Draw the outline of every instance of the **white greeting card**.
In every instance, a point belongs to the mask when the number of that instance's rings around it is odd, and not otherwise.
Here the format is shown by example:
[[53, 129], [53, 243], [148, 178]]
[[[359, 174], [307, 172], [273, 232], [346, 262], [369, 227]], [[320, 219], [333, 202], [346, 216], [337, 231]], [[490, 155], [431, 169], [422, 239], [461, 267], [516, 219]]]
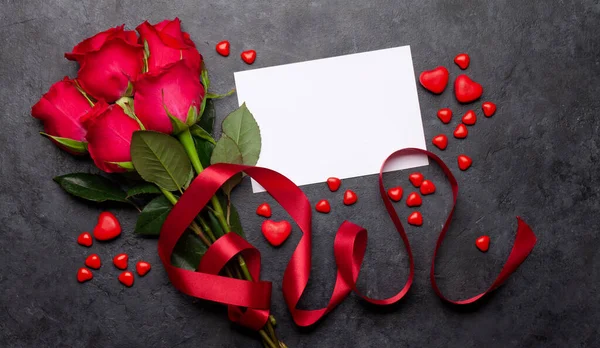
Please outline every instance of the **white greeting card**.
[[[378, 173], [385, 158], [394, 151], [406, 147], [426, 148], [410, 48], [410, 46], [399, 47], [239, 72], [234, 74], [239, 105], [245, 102], [259, 124], [262, 138], [262, 151], [257, 165], [270, 168], [284, 174], [298, 185], [302, 185], [325, 182], [328, 177], [334, 176], [342, 179]], [[413, 155], [396, 159], [385, 168], [390, 171], [428, 165], [427, 156]], [[252, 185], [254, 193], [265, 190], [253, 180]]]

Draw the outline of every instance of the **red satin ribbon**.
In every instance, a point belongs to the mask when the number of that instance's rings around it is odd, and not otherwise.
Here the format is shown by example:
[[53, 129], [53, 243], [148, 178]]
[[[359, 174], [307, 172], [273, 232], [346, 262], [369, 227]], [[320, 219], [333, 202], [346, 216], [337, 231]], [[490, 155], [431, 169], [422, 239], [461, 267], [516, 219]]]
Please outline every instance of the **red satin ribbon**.
[[[401, 290], [395, 295], [385, 299], [375, 299], [362, 295], [356, 287], [357, 280], [367, 245], [367, 230], [346, 220], [339, 228], [334, 243], [334, 252], [337, 268], [337, 275], [333, 293], [327, 306], [319, 309], [307, 310], [296, 308], [309, 279], [311, 267], [311, 206], [306, 196], [295, 184], [284, 176], [270, 169], [230, 164], [215, 164], [203, 171], [192, 183], [174, 207], [163, 225], [158, 244], [158, 251], [172, 284], [177, 288], [188, 295], [229, 305], [229, 317], [233, 321], [255, 330], [262, 328], [268, 319], [271, 293], [271, 282], [258, 281], [260, 274], [260, 252], [235, 233], [228, 233], [213, 244], [202, 258], [197, 272], [180, 269], [171, 265], [170, 256], [179, 238], [216, 192], [229, 178], [243, 171], [257, 181], [289, 214], [303, 234], [286, 268], [283, 278], [283, 294], [295, 323], [300, 326], [312, 325], [337, 306], [352, 290], [366, 301], [378, 305], [390, 305], [402, 299], [411, 287], [414, 277], [414, 261], [408, 238], [383, 185], [383, 169], [390, 158], [412, 154], [425, 154], [440, 166], [450, 182], [453, 194], [452, 208], [439, 235], [433, 257], [430, 276], [433, 289], [442, 300], [459, 305], [473, 303], [498, 287], [515, 271], [531, 252], [537, 240], [530, 227], [519, 217], [515, 241], [509, 256], [500, 273], [488, 290], [470, 298], [456, 301], [446, 298], [436, 284], [434, 271], [436, 256], [448, 229], [453, 215], [458, 193], [458, 184], [450, 170], [440, 158], [426, 150], [407, 148], [392, 153], [384, 162], [379, 174], [380, 193], [389, 215], [402, 239], [409, 258], [410, 268], [409, 276]], [[217, 275], [226, 263], [239, 254], [243, 254], [255, 282], [229, 278]], [[248, 308], [244, 312], [239, 307]]]

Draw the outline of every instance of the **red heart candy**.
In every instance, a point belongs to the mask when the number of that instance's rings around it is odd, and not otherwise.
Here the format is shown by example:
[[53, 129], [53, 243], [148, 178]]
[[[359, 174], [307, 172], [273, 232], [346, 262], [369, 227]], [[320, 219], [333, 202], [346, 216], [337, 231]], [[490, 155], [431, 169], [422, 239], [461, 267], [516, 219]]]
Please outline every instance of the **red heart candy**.
[[123, 271], [118, 277], [118, 279], [120, 282], [128, 287], [130, 287], [133, 285], [134, 281], [134, 276], [132, 272], [128, 271]]
[[454, 90], [456, 98], [459, 102], [464, 103], [469, 103], [474, 101], [481, 97], [483, 90], [482, 86], [478, 83], [472, 80], [466, 75], [462, 74], [457, 77], [454, 84]]
[[490, 102], [484, 102], [482, 105], [482, 109], [485, 116], [487, 117], [491, 117], [496, 111], [496, 106], [494, 103]]
[[136, 264], [136, 270], [139, 276], [143, 276], [148, 273], [151, 269], [151, 265], [147, 262], [143, 261], [138, 261]]
[[440, 66], [432, 70], [422, 72], [419, 77], [419, 81], [423, 87], [435, 94], [441, 94], [445, 89], [447, 85], [449, 78], [449, 72], [444, 66]]
[[472, 159], [469, 157], [463, 154], [462, 154], [457, 157], [457, 159], [459, 168], [463, 171], [467, 170], [471, 165], [472, 163]]
[[437, 116], [444, 124], [448, 124], [451, 120], [453, 114], [450, 108], [443, 108], [439, 110], [438, 109]]
[[421, 194], [426, 195], [432, 194], [435, 192], [436, 188], [434, 184], [429, 180], [424, 180], [420, 187], [420, 190]]
[[93, 277], [92, 271], [86, 268], [82, 267], [81, 269], [80, 267], [77, 273], [77, 278], [78, 282], [82, 283], [92, 279]]
[[402, 197], [403, 193], [403, 189], [400, 187], [396, 187], [392, 188], [389, 188], [387, 192], [390, 199], [396, 202], [400, 201]]
[[94, 229], [93, 234], [96, 239], [101, 241], [105, 241], [110, 240], [117, 237], [121, 232], [121, 227], [119, 222], [113, 214], [109, 212], [102, 212], [98, 218], [98, 222]]
[[100, 257], [96, 254], [92, 254], [88, 256], [85, 261], [85, 265], [93, 269], [99, 269], [101, 266], [101, 261]]
[[413, 186], [418, 187], [421, 185], [424, 179], [424, 175], [418, 172], [414, 172], [409, 175], [409, 180], [412, 184]]
[[432, 143], [441, 150], [445, 150], [446, 149], [448, 144], [448, 140], [447, 136], [443, 134], [439, 134], [432, 139]]
[[409, 207], [416, 207], [421, 206], [422, 202], [422, 198], [421, 197], [418, 193], [414, 192], [413, 192], [409, 194], [406, 200], [406, 205]]
[[466, 127], [463, 123], [460, 123], [455, 129], [453, 133], [454, 137], [459, 139], [463, 139], [467, 137], [468, 133], [468, 131]]
[[484, 252], [488, 251], [490, 242], [490, 240], [489, 236], [482, 236], [476, 239], [476, 246], [480, 251]]
[[344, 194], [343, 201], [344, 204], [347, 205], [351, 205], [357, 202], [357, 197], [356, 193], [350, 190], [346, 190]]
[[458, 54], [454, 59], [455, 64], [456, 64], [463, 70], [464, 70], [468, 67], [470, 62], [470, 58], [468, 54], [464, 53], [460, 53], [462, 54]]
[[339, 178], [333, 177], [331, 177], [327, 179], [327, 184], [329, 188], [330, 191], [334, 192], [338, 190], [340, 188], [341, 184], [341, 180]]
[[267, 218], [271, 217], [272, 213], [270, 205], [268, 203], [264, 203], [260, 205], [259, 205], [256, 211], [256, 214]]
[[223, 56], [227, 57], [230, 53], [230, 45], [229, 41], [225, 40], [220, 42], [216, 45], [216, 49], [217, 53]]
[[423, 222], [423, 220], [422, 216], [420, 212], [417, 211], [410, 214], [407, 220], [409, 224], [416, 226], [421, 226]]
[[256, 51], [254, 50], [248, 50], [241, 53], [241, 57], [244, 62], [250, 65], [251, 64], [253, 64], [256, 58]]
[[116, 255], [113, 259], [113, 264], [118, 268], [123, 270], [127, 268], [128, 262], [128, 255], [124, 253], [123, 253]]
[[84, 246], [89, 247], [92, 245], [93, 241], [91, 234], [88, 232], [84, 232], [80, 234], [77, 239], [77, 243]]
[[284, 220], [277, 222], [270, 220], [265, 220], [262, 225], [261, 228], [263, 234], [269, 243], [274, 246], [278, 246], [282, 244], [289, 236], [291, 232], [291, 225], [288, 221]]
[[463, 115], [462, 119], [462, 123], [466, 124], [467, 125], [473, 125], [475, 124], [477, 120], [476, 114], [473, 110], [469, 110]]
[[330, 204], [328, 201], [328, 200], [323, 199], [318, 202], [315, 207], [316, 211], [323, 213], [329, 213], [331, 210]]

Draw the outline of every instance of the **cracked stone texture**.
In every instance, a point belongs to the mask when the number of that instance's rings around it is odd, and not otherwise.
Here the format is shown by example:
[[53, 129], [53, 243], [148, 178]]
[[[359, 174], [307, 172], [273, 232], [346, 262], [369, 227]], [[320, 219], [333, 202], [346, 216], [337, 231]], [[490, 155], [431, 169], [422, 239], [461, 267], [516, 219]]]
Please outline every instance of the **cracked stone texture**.
[[[418, 88], [427, 142], [440, 132], [450, 135], [461, 114], [475, 107], [480, 118], [465, 140], [450, 139], [448, 150], [436, 152], [456, 170], [456, 155], [466, 152], [475, 162], [467, 172], [456, 172], [461, 189], [456, 215], [438, 262], [438, 279], [444, 292], [452, 298], [463, 298], [481, 291], [494, 279], [511, 248], [518, 214], [532, 226], [539, 239], [534, 251], [507, 283], [479, 306], [462, 311], [443, 304], [431, 290], [428, 273], [435, 239], [449, 209], [450, 191], [440, 170], [432, 165], [421, 170], [438, 185], [437, 193], [423, 199], [424, 226], [407, 228], [416, 260], [416, 279], [408, 296], [392, 309], [372, 308], [352, 295], [319, 324], [309, 330], [295, 327], [281, 297], [282, 273], [299, 237], [298, 229], [280, 249], [269, 248], [258, 230], [262, 219], [253, 213], [260, 202], [272, 202], [276, 220], [287, 217], [267, 194], [252, 194], [248, 180], [233, 195], [249, 238], [263, 253], [263, 278], [274, 282], [273, 311], [279, 322], [277, 330], [289, 347], [455, 347], [476, 346], [499, 347], [592, 347], [600, 345], [597, 329], [600, 321], [599, 271], [599, 157], [597, 137], [600, 96], [600, 4], [596, 1], [416, 1], [350, 0], [346, 1], [174, 0], [155, 1], [83, 0], [0, 0], [0, 117], [2, 121], [0, 162], [0, 265], [0, 347], [261, 347], [254, 334], [227, 322], [225, 307], [184, 296], [171, 286], [156, 254], [156, 240], [136, 237], [132, 233], [137, 211], [123, 207], [114, 209], [125, 230], [119, 239], [87, 249], [74, 243], [79, 232], [92, 229], [99, 212], [108, 206], [92, 205], [66, 195], [50, 178], [73, 171], [97, 171], [89, 160], [71, 158], [37, 134], [42, 124], [29, 116], [30, 108], [55, 80], [76, 74], [77, 65], [62, 58], [77, 42], [97, 32], [124, 22], [131, 29], [146, 18], [152, 22], [179, 16], [205, 58], [216, 91], [222, 92], [234, 87], [233, 71], [244, 70], [410, 44], [416, 73], [444, 64], [454, 77], [461, 71], [451, 62], [455, 54], [468, 51], [473, 61], [466, 72], [485, 87], [484, 100], [496, 101], [499, 111], [490, 119], [480, 116], [480, 101], [466, 106], [457, 104], [450, 89], [438, 97]], [[369, 245], [360, 279], [360, 289], [369, 296], [384, 297], [399, 291], [407, 276], [407, 256], [378, 196], [376, 176], [344, 180], [343, 188], [353, 188], [360, 198], [357, 205], [345, 208], [341, 202], [342, 192], [330, 193], [323, 184], [304, 187], [311, 203], [327, 197], [332, 202], [332, 214], [314, 216], [313, 274], [301, 306], [308, 309], [327, 304], [336, 271], [331, 247], [337, 227], [346, 218], [369, 229]], [[141, 258], [152, 263], [153, 270], [129, 289], [120, 285], [110, 260], [117, 252], [129, 252], [132, 265]], [[80, 286], [75, 280], [75, 272], [90, 252], [98, 253], [105, 262], [92, 281]], [[386, 175], [386, 185], [403, 185], [406, 195], [412, 190], [405, 172]], [[435, 118], [436, 109], [449, 106], [456, 112], [451, 125], [444, 125]], [[214, 43], [224, 39], [232, 41], [232, 55], [226, 59], [215, 54]], [[237, 105], [235, 97], [215, 102], [220, 120]], [[491, 249], [486, 255], [476, 250], [474, 240], [481, 234], [491, 235]], [[245, 49], [255, 49], [259, 56], [252, 68], [242, 63], [237, 54]], [[364, 86], [362, 102], [377, 103], [377, 86]], [[402, 202], [397, 207], [403, 219], [410, 213]]]

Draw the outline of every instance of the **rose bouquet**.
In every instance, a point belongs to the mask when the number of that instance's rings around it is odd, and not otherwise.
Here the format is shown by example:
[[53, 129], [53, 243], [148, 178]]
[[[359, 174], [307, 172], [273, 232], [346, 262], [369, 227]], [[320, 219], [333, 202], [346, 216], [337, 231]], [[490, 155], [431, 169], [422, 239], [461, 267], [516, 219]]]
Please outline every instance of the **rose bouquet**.
[[[195, 176], [213, 163], [227, 163], [255, 165], [260, 154], [261, 140], [258, 125], [245, 105], [228, 115], [222, 125], [222, 135], [217, 141], [212, 137], [215, 112], [211, 99], [227, 96], [208, 92], [210, 83], [202, 58], [189, 34], [182, 30], [178, 18], [153, 25], [145, 21], [133, 31], [125, 30], [123, 25], [97, 34], [76, 45], [65, 57], [80, 64], [77, 77], [73, 79], [67, 77], [51, 86], [49, 91], [32, 107], [32, 115], [44, 122], [44, 135], [61, 148], [75, 155], [89, 155], [100, 170], [111, 175], [100, 175], [85, 173], [72, 173], [53, 178], [66, 192], [81, 198], [94, 202], [113, 201], [130, 203], [140, 211], [135, 230], [140, 235], [159, 235], [163, 224], [173, 206]], [[177, 243], [170, 260], [173, 266], [195, 271], [207, 249], [221, 237], [232, 231], [245, 238], [237, 213], [230, 199], [231, 190], [243, 179], [238, 175], [229, 180], [211, 200], [209, 206], [200, 213]], [[242, 256], [227, 264], [221, 273], [225, 276], [252, 281], [252, 276]], [[259, 333], [265, 346], [270, 348], [285, 347], [278, 339], [273, 328], [276, 320], [271, 316]]]

